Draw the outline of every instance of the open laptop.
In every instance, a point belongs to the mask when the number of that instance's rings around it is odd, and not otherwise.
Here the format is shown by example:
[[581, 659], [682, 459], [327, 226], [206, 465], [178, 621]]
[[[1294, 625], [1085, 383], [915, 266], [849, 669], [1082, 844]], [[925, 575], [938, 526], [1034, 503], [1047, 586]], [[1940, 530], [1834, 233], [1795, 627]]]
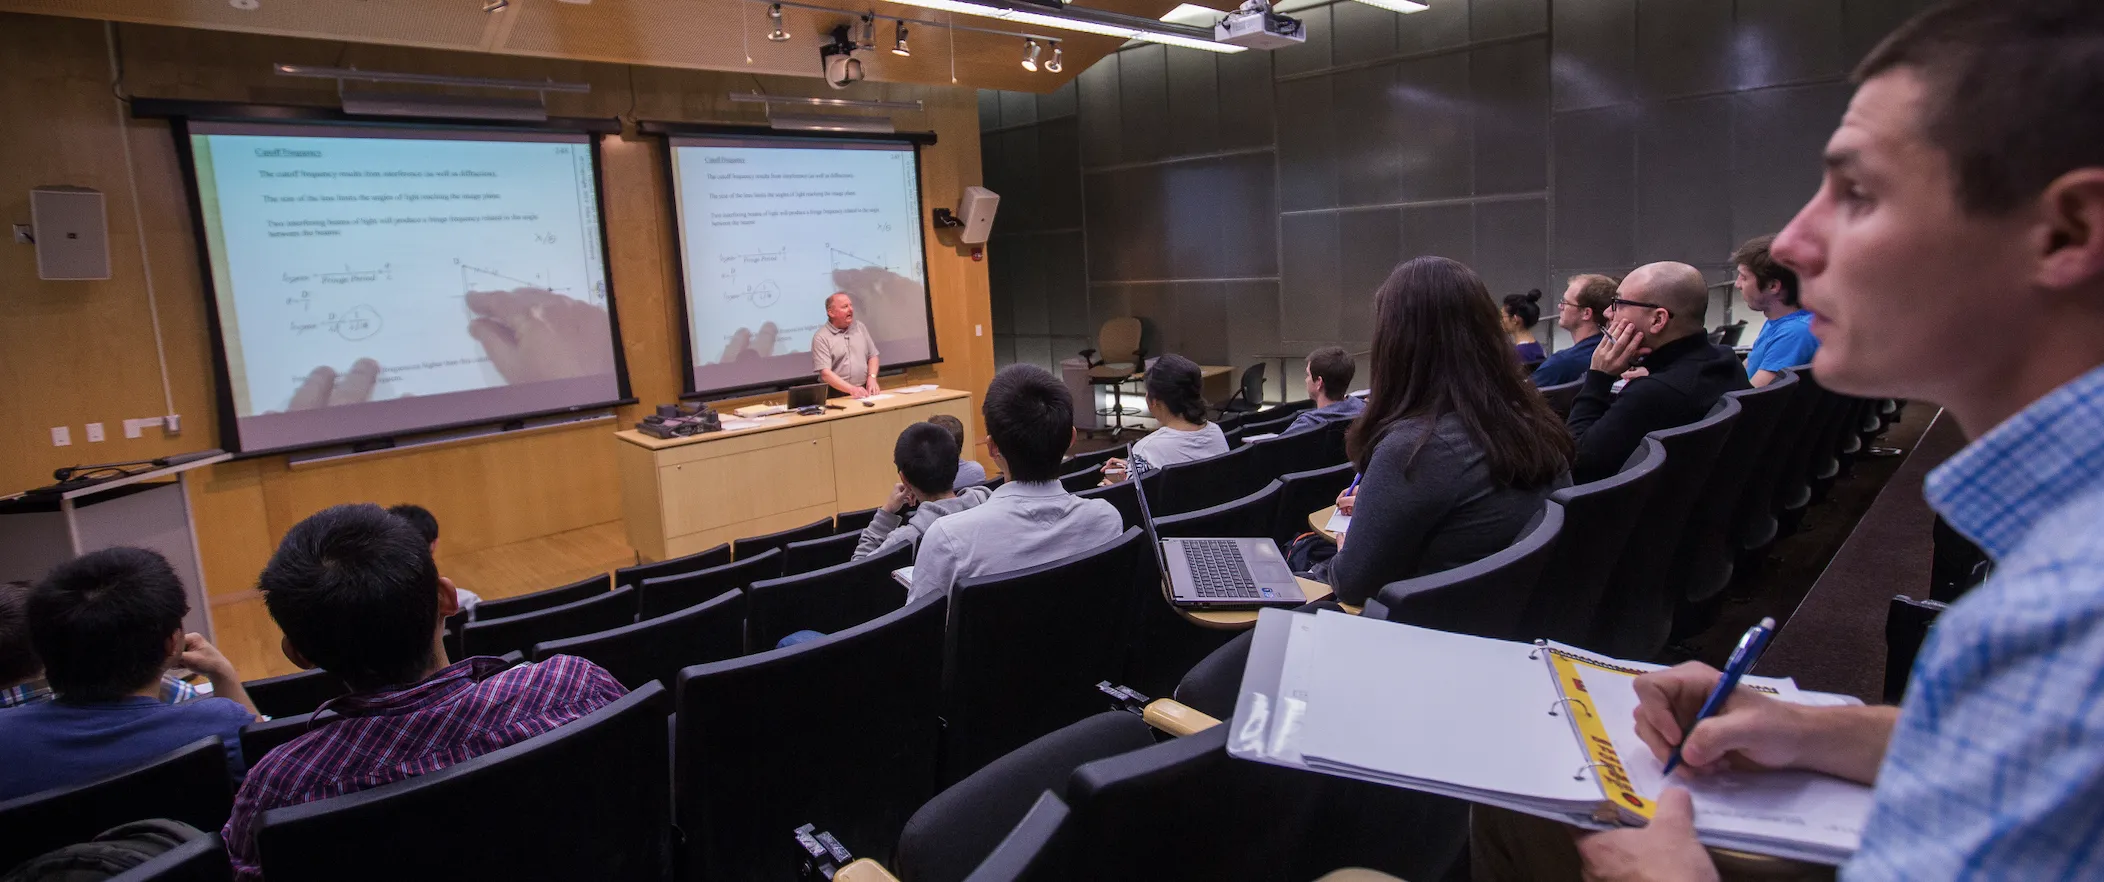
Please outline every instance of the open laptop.
[[792, 410], [815, 406], [823, 406], [827, 400], [830, 388], [825, 382], [791, 387], [788, 391], [787, 407]]
[[[1267, 607], [1298, 607], [1308, 600], [1276, 545], [1269, 538], [1161, 538], [1156, 532], [1143, 485], [1135, 487], [1144, 526], [1161, 571], [1169, 581], [1173, 603], [1180, 607], [1210, 609], [1243, 609]], [[1138, 457], [1131, 459], [1132, 480], [1142, 480], [1154, 468]]]

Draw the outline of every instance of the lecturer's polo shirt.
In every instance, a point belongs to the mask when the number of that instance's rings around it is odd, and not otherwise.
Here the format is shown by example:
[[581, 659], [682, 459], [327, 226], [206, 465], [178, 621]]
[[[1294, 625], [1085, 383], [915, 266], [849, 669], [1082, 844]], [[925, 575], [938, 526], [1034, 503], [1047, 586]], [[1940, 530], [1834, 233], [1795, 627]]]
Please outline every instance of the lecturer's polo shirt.
[[814, 333], [810, 346], [814, 373], [829, 369], [850, 384], [858, 386], [865, 385], [869, 379], [868, 363], [871, 358], [879, 356], [879, 351], [865, 324], [856, 319], [845, 329], [836, 328], [829, 321]]

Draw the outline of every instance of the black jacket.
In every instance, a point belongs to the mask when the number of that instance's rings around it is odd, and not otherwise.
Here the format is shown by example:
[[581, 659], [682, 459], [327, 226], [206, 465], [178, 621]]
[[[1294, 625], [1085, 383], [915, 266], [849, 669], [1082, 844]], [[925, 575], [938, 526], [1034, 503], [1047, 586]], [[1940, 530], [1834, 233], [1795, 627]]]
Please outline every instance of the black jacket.
[[1571, 479], [1576, 483], [1585, 483], [1614, 475], [1650, 432], [1682, 426], [1702, 419], [1725, 393], [1751, 388], [1743, 367], [1731, 349], [1709, 343], [1706, 335], [1698, 332], [1660, 347], [1638, 362], [1649, 370], [1649, 375], [1629, 382], [1618, 397], [1613, 391], [1615, 376], [1590, 369], [1566, 421], [1576, 445]]

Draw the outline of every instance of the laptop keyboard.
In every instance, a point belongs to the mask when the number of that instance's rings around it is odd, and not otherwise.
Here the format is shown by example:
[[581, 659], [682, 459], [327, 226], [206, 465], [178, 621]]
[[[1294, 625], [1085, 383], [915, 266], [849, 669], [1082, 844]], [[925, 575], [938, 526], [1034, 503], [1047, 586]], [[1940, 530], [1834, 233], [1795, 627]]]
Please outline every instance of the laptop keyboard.
[[1261, 593], [1257, 588], [1243, 559], [1237, 542], [1218, 540], [1186, 540], [1181, 543], [1185, 559], [1192, 574], [1194, 593], [1201, 598], [1261, 598]]

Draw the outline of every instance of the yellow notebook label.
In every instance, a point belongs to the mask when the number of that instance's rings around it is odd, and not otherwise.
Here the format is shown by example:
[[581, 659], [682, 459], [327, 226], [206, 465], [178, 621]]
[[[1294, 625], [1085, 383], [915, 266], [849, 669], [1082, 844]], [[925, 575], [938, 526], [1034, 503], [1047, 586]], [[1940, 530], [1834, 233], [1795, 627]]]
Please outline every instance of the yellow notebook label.
[[1549, 656], [1559, 689], [1566, 700], [1560, 703], [1573, 722], [1591, 765], [1587, 767], [1592, 770], [1607, 800], [1615, 807], [1648, 820], [1653, 815], [1654, 805], [1636, 792], [1605, 728], [1595, 712], [1577, 665], [1590, 663], [1550, 650]]

